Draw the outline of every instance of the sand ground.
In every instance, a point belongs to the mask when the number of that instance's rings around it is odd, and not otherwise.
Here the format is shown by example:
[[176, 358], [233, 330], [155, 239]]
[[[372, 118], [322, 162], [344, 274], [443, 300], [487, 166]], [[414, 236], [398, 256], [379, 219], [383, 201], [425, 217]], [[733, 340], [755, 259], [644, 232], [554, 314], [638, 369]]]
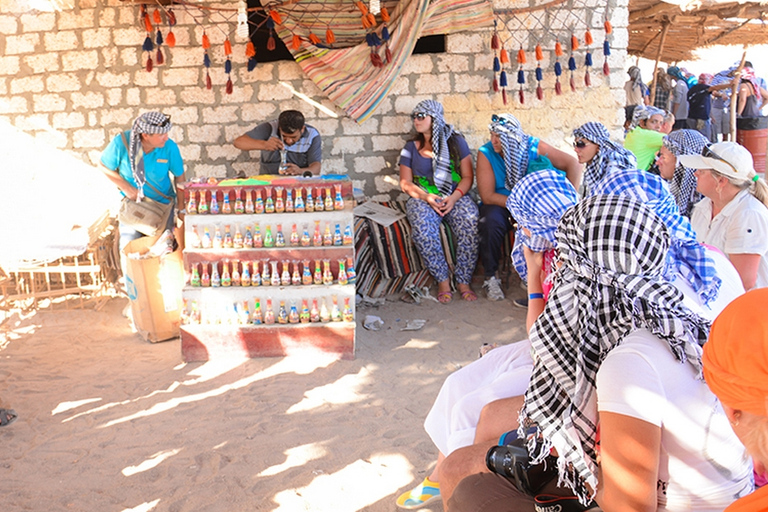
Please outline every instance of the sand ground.
[[[5, 511], [304, 511], [394, 511], [396, 495], [419, 482], [430, 471], [437, 453], [421, 425], [446, 375], [476, 359], [482, 342], [510, 343], [523, 338], [525, 310], [514, 308], [511, 301], [489, 302], [482, 295], [478, 302], [413, 305], [393, 300], [378, 308], [359, 308], [356, 355], [353, 361], [326, 360], [318, 356], [183, 363], [178, 340], [151, 345], [141, 339], [121, 314], [128, 299], [112, 298], [100, 309], [46, 308], [8, 322], [5, 336], [0, 336], [0, 406], [16, 409], [20, 419], [0, 430], [0, 507]], [[379, 316], [386, 322], [382, 331], [366, 331], [360, 325], [365, 313]], [[405, 322], [418, 317], [429, 321], [421, 331], [400, 331]], [[507, 291], [510, 298], [524, 295], [514, 282]], [[442, 504], [422, 509], [442, 511]]]

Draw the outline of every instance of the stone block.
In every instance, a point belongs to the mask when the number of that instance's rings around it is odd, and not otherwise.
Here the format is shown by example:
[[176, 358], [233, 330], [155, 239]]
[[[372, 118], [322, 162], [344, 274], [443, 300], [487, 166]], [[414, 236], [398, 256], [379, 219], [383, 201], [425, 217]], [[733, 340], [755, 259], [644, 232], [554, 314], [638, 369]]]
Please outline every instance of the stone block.
[[35, 112], [53, 112], [64, 111], [66, 108], [66, 102], [64, 98], [56, 94], [38, 94], [33, 96], [33, 104]]
[[401, 96], [396, 98], [394, 106], [397, 113], [410, 115], [416, 105], [421, 101], [425, 99], [432, 99], [432, 97], [428, 95], [415, 95], [411, 96]]
[[208, 177], [223, 178], [227, 177], [227, 164], [218, 165], [214, 165], [197, 163], [187, 164], [187, 169], [191, 169], [192, 175], [199, 178], [202, 177]]
[[57, 28], [61, 31], [62, 27], [56, 27], [56, 17], [55, 13], [42, 12], [38, 12], [33, 14], [24, 14], [19, 17], [20, 21], [21, 21], [22, 31], [27, 33], [32, 32], [42, 32], [51, 31]]
[[433, 57], [431, 54], [415, 54], [417, 55], [412, 55], [406, 59], [401, 72], [402, 75], [415, 74], [430, 74], [435, 71], [435, 67]]
[[437, 70], [441, 73], [448, 73], [465, 72], [469, 70], [469, 56], [463, 55], [437, 55]]
[[177, 102], [177, 93], [173, 90], [162, 88], [144, 88], [143, 90], [146, 105], [175, 105]]
[[326, 141], [328, 136], [329, 137], [337, 134], [340, 123], [339, 119], [330, 118], [326, 119], [315, 119], [308, 123], [317, 129], [320, 134]]
[[135, 27], [131, 26], [130, 28], [118, 28], [112, 29], [113, 42], [116, 46], [121, 47], [128, 46], [141, 48], [141, 46], [147, 34], [141, 32]]
[[354, 168], [349, 170], [354, 173], [373, 174], [378, 174], [383, 170], [387, 168], [386, 160], [381, 156], [363, 156], [363, 157], [354, 157]]
[[[399, 75], [388, 92], [389, 97], [410, 94], [411, 90], [411, 76], [405, 75]], [[377, 112], [381, 112], [380, 108]]]
[[111, 45], [111, 39], [112, 29], [108, 28], [100, 28], [96, 29], [87, 29], [82, 32], [82, 40], [84, 48], [103, 48]]
[[95, 9], [86, 9], [81, 7], [78, 11], [70, 11], [64, 10], [59, 13], [58, 29], [61, 30], [78, 29], [82, 29], [95, 27], [96, 13]]
[[358, 136], [340, 136], [342, 137], [326, 138], [326, 150], [329, 144], [330, 147], [330, 155], [359, 154], [364, 151], [365, 138]]
[[374, 188], [378, 193], [387, 194], [391, 192], [400, 192], [399, 183], [399, 175], [395, 174], [385, 174], [383, 175], [378, 175], [374, 177]]
[[243, 67], [237, 70], [236, 72], [243, 83], [262, 82], [266, 81], [270, 82], [275, 79], [275, 73], [277, 68], [276, 63], [259, 63], [254, 69], [253, 71], [247, 71], [247, 67]]
[[116, 107], [121, 105], [123, 96], [123, 90], [120, 88], [107, 89], [106, 93], [107, 105], [111, 107]]
[[126, 90], [126, 103], [130, 105], [137, 105], [141, 104], [141, 90], [138, 88], [130, 88]]
[[451, 92], [452, 89], [450, 79], [450, 75], [446, 74], [431, 74], [417, 77], [414, 84], [414, 90], [416, 94], [425, 95], [431, 95]]
[[119, 52], [118, 48], [112, 47], [107, 47], [100, 50], [104, 69], [108, 69], [113, 67], [117, 65]]
[[79, 112], [70, 112], [66, 113], [57, 113], [52, 116], [52, 127], [58, 129], [63, 129], [82, 128], [85, 124], [85, 118], [83, 114]]
[[347, 175], [349, 170], [347, 167], [343, 158], [323, 158], [322, 163], [321, 174], [340, 174]]
[[224, 145], [206, 145], [206, 151], [207, 157], [211, 160], [225, 159], [228, 163], [232, 161], [242, 154], [242, 151], [229, 144]]
[[7, 36], [17, 34], [19, 30], [19, 26], [17, 18], [13, 16], [5, 15], [0, 15], [0, 33], [1, 33]]
[[261, 83], [258, 89], [257, 96], [260, 101], [272, 101], [287, 100], [293, 97], [291, 90], [277, 83]]
[[122, 73], [120, 74], [109, 71], [101, 73], [97, 73], [96, 80], [101, 86], [110, 88], [113, 87], [121, 87], [127, 85], [130, 81], [130, 75], [127, 73]]
[[357, 123], [350, 118], [345, 117], [341, 119], [342, 130], [340, 131], [345, 135], [354, 135], [358, 134], [365, 135], [369, 135], [378, 131], [378, 127], [379, 121], [375, 117], [371, 117], [361, 125]]
[[[196, 144], [184, 144], [179, 146], [180, 152], [182, 156], [183, 161], [187, 164], [187, 171], [189, 168], [189, 162], [199, 161], [201, 154], [201, 146]], [[191, 176], [187, 175], [187, 179]]]
[[105, 132], [103, 129], [82, 129], [80, 130], [75, 130], [72, 134], [72, 143], [74, 148], [102, 148], [106, 145]]
[[[118, 11], [118, 24], [121, 25], [134, 26], [134, 25], [138, 26], [138, 21], [140, 18], [140, 9], [139, 5], [121, 5]], [[179, 15], [178, 11], [174, 11]]]
[[194, 125], [189, 125], [187, 129], [188, 138], [190, 142], [203, 143], [220, 143], [224, 142], [222, 126], [216, 125], [202, 125], [198, 126]]
[[238, 121], [238, 109], [234, 106], [220, 107], [211, 107], [203, 108], [202, 111], [203, 122], [207, 124], [214, 124], [218, 123], [220, 124], [233, 123]]
[[83, 93], [79, 92], [73, 92], [70, 98], [72, 102], [73, 109], [84, 109], [88, 110], [93, 109], [97, 109], [105, 105], [104, 95], [96, 92], [87, 92]]
[[[23, 61], [26, 65], [30, 67], [34, 73], [44, 73], [55, 72], [60, 69], [59, 57], [57, 53], [38, 53], [24, 56]], [[0, 63], [2, 62], [3, 58], [0, 58]], [[16, 56], [12, 58], [18, 59]], [[1, 70], [0, 70], [0, 74], [3, 74]], [[1, 69], [3, 64], [0, 64]]]
[[140, 47], [138, 48], [126, 48], [119, 50], [119, 62], [125, 67], [135, 67], [139, 65], [139, 58], [141, 54]]
[[254, 95], [254, 88], [250, 85], [243, 85], [235, 82], [232, 94], [222, 94], [221, 104], [234, 104], [238, 106], [251, 101]]
[[68, 143], [66, 132], [50, 130], [44, 130], [35, 134], [35, 141], [47, 147], [50, 147], [62, 149], [66, 147]]
[[35, 52], [37, 46], [40, 42], [40, 35], [37, 33], [28, 33], [30, 34], [12, 35], [5, 36], [5, 56], [31, 53]]
[[47, 114], [31, 114], [24, 116], [16, 116], [13, 123], [16, 128], [23, 131], [31, 132], [37, 130], [44, 130], [50, 128], [49, 115]]
[[471, 91], [480, 92], [489, 90], [491, 83], [486, 77], [476, 73], [474, 74], [465, 73], [463, 74], [453, 74], [454, 86], [452, 92], [459, 93]]
[[99, 60], [98, 51], [94, 50], [89, 50], [87, 51], [75, 51], [62, 54], [62, 68], [64, 71], [87, 70], [94, 70], [99, 68]]
[[29, 92], [41, 92], [44, 90], [44, 86], [42, 76], [31, 76], [28, 77], [12, 79], [10, 82], [10, 86], [11, 94], [21, 94]]
[[[184, 48], [192, 46], [190, 33], [193, 28], [187, 27], [181, 27], [177, 24], [173, 29], [174, 36], [176, 40], [176, 46], [173, 48], [168, 56], [170, 60], [177, 48]], [[167, 34], [164, 32], [165, 36], [167, 40]], [[199, 48], [198, 46], [198, 51], [202, 51]]]
[[179, 97], [182, 103], [187, 104], [214, 105], [218, 101], [217, 98], [216, 89], [208, 90], [203, 85], [195, 87], [187, 87], [181, 90]]
[[379, 132], [383, 134], [402, 134], [409, 133], [412, 128], [412, 122], [409, 116], [405, 115], [398, 116], [381, 116], [381, 127]]
[[135, 68], [135, 71], [133, 72], [132, 85], [139, 87], [157, 87], [159, 84], [159, 78], [158, 76], [159, 70], [154, 69], [150, 72], [148, 72], [143, 68]]
[[113, 108], [111, 109], [105, 109], [101, 111], [101, 125], [105, 127], [110, 126], [117, 126], [125, 129], [129, 129], [135, 117], [135, 113], [134, 109], [128, 108]]
[[259, 102], [252, 102], [242, 105], [239, 113], [240, 117], [243, 122], [251, 122], [255, 125], [270, 120], [280, 114], [279, 112], [274, 104]]
[[390, 135], [371, 135], [372, 146], [373, 152], [386, 151], [400, 151], [405, 146], [406, 140], [404, 136]]
[[69, 31], [55, 31], [44, 33], [44, 46], [46, 50], [52, 52], [64, 52], [77, 49], [79, 42], [76, 32], [71, 30]]
[[447, 35], [446, 48], [448, 54], [474, 54], [484, 52], [490, 45], [490, 36], [485, 33], [471, 32], [461, 32], [454, 34]]
[[46, 85], [49, 92], [79, 91], [81, 88], [81, 82], [77, 75], [72, 73], [63, 73], [59, 74], [50, 74], [46, 80]]
[[197, 107], [169, 107], [162, 109], [164, 113], [171, 116], [175, 127], [199, 123], [199, 115]]
[[293, 61], [279, 61], [275, 63], [277, 70], [277, 77], [282, 81], [287, 81], [300, 79], [304, 79], [306, 76], [299, 65]]
[[115, 26], [116, 22], [117, 12], [116, 8], [103, 6], [98, 13], [98, 27], [111, 27]]
[[201, 49], [197, 48], [192, 48], [176, 47], [170, 52], [169, 60], [172, 64], [172, 69], [174, 70], [182, 68], [194, 67], [198, 72], [203, 63], [203, 53]]

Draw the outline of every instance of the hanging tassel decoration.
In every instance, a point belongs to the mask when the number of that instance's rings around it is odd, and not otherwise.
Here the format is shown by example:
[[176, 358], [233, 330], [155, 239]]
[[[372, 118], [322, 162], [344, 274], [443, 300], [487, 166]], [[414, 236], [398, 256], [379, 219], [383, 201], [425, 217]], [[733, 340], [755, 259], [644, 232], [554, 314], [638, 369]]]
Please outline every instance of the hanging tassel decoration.
[[273, 8], [269, 13], [270, 18], [276, 23], [278, 24], [282, 24], [283, 22], [281, 15], [275, 10]]
[[554, 65], [554, 70], [556, 77], [555, 87], [555, 91], [557, 95], [562, 95], [562, 90], [560, 81], [560, 77], [562, 74], [562, 67], [560, 62], [556, 61]]
[[517, 57], [517, 63], [521, 65], [526, 63], [526, 55], [522, 47], [518, 50]]
[[497, 73], [502, 70], [501, 69], [500, 61], [498, 57], [494, 57], [493, 64], [493, 70], [496, 74]]
[[586, 47], [592, 45], [594, 41], [590, 30], [588, 29], [587, 29], [584, 36], [585, 43]]
[[502, 94], [503, 104], [505, 105], [508, 103], [506, 89], [502, 89]]
[[292, 49], [294, 50], [298, 50], [301, 46], [301, 40], [299, 36], [300, 35], [294, 34], [292, 38]]
[[211, 45], [210, 40], [205, 31], [204, 30], [202, 37], [202, 48], [205, 50], [209, 49]]
[[537, 44], [535, 48], [535, 57], [537, 61], [539, 61], [543, 60], [543, 51], [540, 45]]
[[233, 92], [233, 83], [231, 79], [231, 78], [227, 80], [225, 90], [227, 95], [228, 94], [232, 94]]
[[585, 65], [586, 69], [585, 76], [585, 85], [590, 88], [591, 85], [590, 68], [593, 65], [591, 52], [587, 51], [585, 55]]
[[610, 56], [611, 52], [610, 44], [608, 40], [608, 36], [612, 31], [612, 27], [610, 21], [606, 20], [604, 23], [605, 31], [606, 36], [603, 45], [604, 62], [603, 65], [603, 73], [606, 77], [610, 74], [610, 70], [608, 62], [608, 57]]
[[561, 43], [558, 41], [557, 40], [555, 47], [555, 54], [558, 58], [559, 57], [563, 56], [563, 51]]
[[169, 30], [166, 40], [166, 45], [172, 48], [176, 46], [176, 40], [175, 35], [172, 30]]
[[537, 82], [536, 95], [538, 100], [543, 100], [544, 96], [543, 89], [541, 85], [541, 82], [543, 78], [543, 73], [541, 68], [538, 63], [535, 72]]
[[151, 21], [148, 13], [145, 11], [143, 15], [143, 19], [145, 28], [145, 31], [151, 33], [153, 30], [152, 22]]
[[274, 51], [276, 47], [274, 36], [274, 26], [275, 22], [271, 17], [266, 20], [266, 25], [269, 30], [269, 34], [266, 46], [268, 51]]
[[224, 47], [224, 54], [228, 56], [232, 54], [232, 48], [231, 44], [229, 40], [225, 40], [223, 45]]
[[508, 84], [506, 71], [501, 71], [500, 75], [499, 84], [500, 88], [504, 89], [505, 88], [506, 88]]
[[572, 35], [571, 40], [571, 53], [579, 48], [579, 43], [577, 37], [574, 35]]
[[385, 59], [387, 64], [392, 63], [392, 53], [389, 46], [390, 34], [387, 26], [385, 22], [382, 28], [382, 34], [381, 38], [385, 43]]
[[230, 58], [227, 58], [225, 62], [225, 72], [226, 74], [230, 74], [232, 70], [232, 64]]
[[523, 87], [525, 83], [525, 75], [521, 66], [517, 74], [517, 83], [520, 85], [518, 94], [520, 103], [524, 104], [525, 100], [524, 91]]
[[159, 27], [156, 34], [156, 40], [157, 50], [156, 55], [157, 65], [161, 65], [164, 64], [164, 57], [163, 53], [161, 49], [161, 45], [163, 44], [163, 37]]
[[380, 14], [383, 22], [387, 23], [390, 22], [391, 17], [386, 7], [382, 6], [381, 6], [380, 10]]
[[499, 59], [502, 65], [503, 64], [507, 64], [511, 61], [509, 61], [509, 57], [507, 52], [503, 47], [500, 51], [500, 55]]
[[206, 68], [210, 68], [211, 64], [211, 61], [208, 53], [206, 52], [205, 51], [204, 56], [203, 63]]
[[247, 69], [249, 72], [254, 70], [257, 64], [257, 61], [255, 57], [256, 55], [256, 49], [251, 40], [246, 45], [245, 54], [248, 59], [247, 62]]
[[162, 24], [162, 16], [160, 11], [156, 8], [153, 12], [153, 21], [154, 21], [156, 25], [158, 25]]
[[575, 59], [572, 55], [568, 61], [568, 68], [570, 72], [570, 86], [572, 91], [576, 90], [574, 78], [574, 71], [577, 69]]
[[166, 45], [171, 48], [175, 47], [176, 43], [175, 35], [173, 32], [173, 28], [176, 24], [176, 18], [175, 14], [170, 7], [167, 11], [167, 16], [169, 28], [168, 34], [166, 38]]
[[333, 31], [329, 28], [326, 31], [326, 42], [329, 46], [330, 45], [334, 44], [336, 41], [335, 35]]
[[257, 61], [255, 57], [253, 57], [248, 59], [247, 64], [247, 69], [249, 72], [254, 70], [257, 65]]
[[145, 39], [142, 47], [143, 51], [149, 52], [153, 51], [154, 47], [154, 45], [150, 36], [147, 36]]
[[313, 34], [315, 33], [310, 32], [309, 37], [310, 42], [314, 45], [316, 46], [321, 44], [321, 42], [317, 35]]
[[497, 78], [494, 76], [492, 83], [492, 87], [494, 92], [499, 92], [499, 86]]
[[495, 31], [492, 36], [491, 43], [491, 49], [496, 50], [498, 50], [500, 47], [499, 37], [497, 33]]
[[211, 90], [212, 88], [212, 81], [210, 76], [207, 72], [206, 79], [206, 88], [207, 90]]
[[149, 56], [146, 63], [146, 70], [147, 72], [151, 72], [153, 69], [153, 61], [151, 56]]

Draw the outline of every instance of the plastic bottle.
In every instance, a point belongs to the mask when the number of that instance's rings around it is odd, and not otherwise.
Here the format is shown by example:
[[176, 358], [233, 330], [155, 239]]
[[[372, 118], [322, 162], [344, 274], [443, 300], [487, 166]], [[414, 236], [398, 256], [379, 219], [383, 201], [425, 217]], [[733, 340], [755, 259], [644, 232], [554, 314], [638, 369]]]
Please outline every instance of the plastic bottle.
[[335, 191], [334, 210], [343, 210], [345, 205], [344, 206], [344, 201], [342, 195], [342, 186], [343, 185], [339, 184], [334, 185]]

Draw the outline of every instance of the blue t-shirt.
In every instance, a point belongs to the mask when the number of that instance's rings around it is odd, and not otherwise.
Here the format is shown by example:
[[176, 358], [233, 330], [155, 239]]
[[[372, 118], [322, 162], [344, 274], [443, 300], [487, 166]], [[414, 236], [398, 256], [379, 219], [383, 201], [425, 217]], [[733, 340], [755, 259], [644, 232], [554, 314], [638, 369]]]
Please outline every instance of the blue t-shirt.
[[[419, 182], [425, 180], [433, 185], [433, 175], [432, 158], [427, 158], [420, 155], [414, 141], [409, 141], [400, 153], [400, 165], [408, 167], [412, 170], [415, 183], [424, 188]], [[455, 135], [455, 140], [459, 151], [460, 161], [471, 155], [468, 145], [463, 137], [459, 135]], [[453, 183], [452, 190], [454, 190], [456, 185], [461, 179], [460, 169], [454, 168], [452, 171]]]
[[[174, 176], [182, 176], [184, 172], [182, 159], [177, 144], [169, 138], [162, 148], [156, 148], [144, 156], [145, 179], [166, 196], [175, 197], [175, 189], [168, 173]], [[101, 155], [101, 163], [110, 170], [118, 170], [120, 176], [133, 186], [137, 186], [131, 170], [128, 152], [121, 135], [116, 135]], [[149, 198], [167, 204], [169, 201], [158, 194], [150, 187], [145, 184], [144, 189], [144, 195]], [[130, 131], [125, 131], [126, 142], [130, 142]]]
[[[305, 129], [299, 140], [292, 145], [286, 147], [286, 162], [295, 164], [300, 168], [306, 168], [311, 164], [322, 160], [321, 136], [315, 127], [305, 124]], [[277, 121], [278, 120], [262, 123], [246, 133], [246, 135], [256, 140], [267, 140], [272, 137], [280, 138]], [[279, 151], [261, 151], [261, 173], [278, 174], [281, 156]]]
[[[491, 164], [494, 173], [495, 181], [495, 192], [507, 196], [511, 193], [506, 187], [506, 167], [502, 155], [495, 151], [490, 141], [479, 148], [479, 152], [483, 153]], [[546, 169], [552, 169], [563, 174], [567, 174], [559, 169], [555, 168], [550, 159], [545, 155], [534, 155], [533, 150], [539, 151], [537, 143], [532, 146], [525, 175], [528, 175], [539, 170]]]

